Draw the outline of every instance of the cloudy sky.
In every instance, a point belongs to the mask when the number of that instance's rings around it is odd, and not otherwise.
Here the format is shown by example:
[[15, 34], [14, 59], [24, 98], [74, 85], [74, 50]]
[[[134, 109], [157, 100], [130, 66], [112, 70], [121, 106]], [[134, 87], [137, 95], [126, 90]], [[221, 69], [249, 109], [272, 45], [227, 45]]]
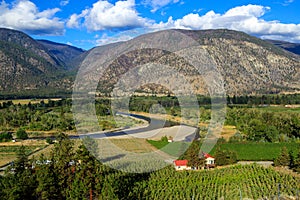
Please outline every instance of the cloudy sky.
[[85, 49], [89, 49], [97, 45], [101, 45], [118, 41], [127, 40], [140, 34], [152, 31], [175, 28], [190, 29], [196, 30], [205, 29], [213, 29], [224, 28], [243, 31], [252, 35], [263, 38], [274, 39], [300, 43], [300, 4], [299, 0], [270, 0], [266, 1], [250, 0], [156, 0], [88, 0], [3, 0], [0, 3], [0, 27], [4, 27], [23, 31], [36, 39], [46, 39], [62, 43], [73, 45]]

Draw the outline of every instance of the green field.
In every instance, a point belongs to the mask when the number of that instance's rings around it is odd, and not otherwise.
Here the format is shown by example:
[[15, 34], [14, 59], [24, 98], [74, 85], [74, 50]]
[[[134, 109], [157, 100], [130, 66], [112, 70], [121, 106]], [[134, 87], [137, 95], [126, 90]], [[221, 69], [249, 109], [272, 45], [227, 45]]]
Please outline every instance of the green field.
[[295, 154], [299, 151], [300, 147], [300, 143], [260, 143], [250, 142], [246, 142], [244, 143], [227, 143], [219, 144], [212, 150], [211, 154], [214, 155], [216, 149], [217, 149], [219, 145], [221, 149], [225, 149], [229, 150], [234, 151], [237, 153], [238, 160], [241, 161], [271, 161], [275, 158], [280, 154], [281, 150], [284, 146], [290, 151], [292, 150]]
[[148, 144], [149, 143], [158, 149], [160, 149], [167, 145], [168, 143], [168, 141], [164, 141], [160, 140], [159, 141], [155, 140], [147, 140]]
[[[187, 171], [177, 172], [168, 168], [152, 173], [150, 177], [147, 181], [140, 183], [140, 188], [136, 190], [139, 191], [140, 199], [184, 199], [188, 200], [197, 199], [228, 199], [233, 200], [244, 199], [275, 199], [280, 191], [281, 198], [288, 195], [295, 197], [300, 188], [300, 180], [299, 176], [294, 176], [290, 174], [279, 173], [271, 168], [267, 168], [254, 164], [242, 166], [240, 165], [220, 169], [197, 171]], [[279, 182], [281, 186], [278, 192], [278, 186]]]
[[[215, 151], [219, 147], [223, 150], [228, 150], [237, 152], [237, 157], [239, 161], [271, 161], [275, 158], [280, 154], [281, 150], [284, 146], [289, 150], [287, 151], [293, 151], [295, 156], [299, 152], [300, 148], [300, 143], [266, 143], [246, 142], [240, 143], [225, 143], [217, 144], [210, 153], [210, 154], [214, 155]], [[169, 155], [180, 156], [180, 154], [174, 154], [174, 152], [178, 153], [182, 153], [180, 149], [181, 142], [175, 142], [168, 145], [168, 142], [161, 141], [147, 140], [150, 144], [159, 149], [169, 154]], [[186, 145], [190, 145], [187, 142]], [[201, 146], [201, 142], [199, 145]]]
[[155, 147], [155, 148], [159, 149], [164, 152], [172, 156], [178, 157], [182, 155], [188, 148], [191, 143], [185, 142], [175, 142], [169, 143], [165, 141], [159, 141], [151, 140], [147, 140], [148, 142], [149, 143]]
[[[17, 155], [17, 153], [21, 145], [16, 145], [12, 146], [0, 146], [0, 166], [4, 165], [16, 159]], [[27, 155], [29, 155], [36, 151], [37, 151], [44, 148], [47, 145], [35, 145], [33, 146], [25, 146], [25, 150]]]
[[269, 106], [267, 107], [255, 107], [258, 109], [267, 111], [276, 112], [291, 112], [300, 113], [300, 107], [296, 108], [287, 108], [283, 106]]

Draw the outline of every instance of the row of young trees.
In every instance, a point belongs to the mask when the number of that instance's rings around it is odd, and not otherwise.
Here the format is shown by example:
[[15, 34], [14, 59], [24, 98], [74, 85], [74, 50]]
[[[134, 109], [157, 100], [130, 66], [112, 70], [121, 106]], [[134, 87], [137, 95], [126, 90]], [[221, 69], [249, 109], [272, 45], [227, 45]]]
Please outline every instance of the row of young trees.
[[[200, 168], [205, 167], [205, 159], [204, 154], [208, 152], [201, 152], [200, 148], [202, 143], [198, 140], [194, 140], [187, 150], [184, 153], [180, 158], [181, 159], [187, 159], [188, 161], [188, 165], [192, 167]], [[215, 153], [214, 156], [215, 160], [215, 164], [216, 166], [220, 166], [229, 165], [237, 163], [237, 153], [233, 151], [226, 150], [219, 148], [217, 148]]]
[[285, 141], [295, 138], [300, 138], [300, 114], [296, 112], [275, 112], [254, 108], [228, 108], [226, 115], [226, 124], [236, 126], [239, 131], [244, 134], [247, 140], [254, 141], [264, 141], [268, 142]]
[[29, 159], [23, 146], [19, 150], [18, 157], [14, 164], [8, 168], [4, 175], [0, 177], [0, 199], [17, 199], [21, 200], [28, 199], [44, 200], [77, 199], [159, 199], [163, 198], [174, 199], [218, 199], [222, 198], [231, 199], [237, 198], [242, 191], [244, 197], [252, 198], [256, 199], [277, 194], [277, 184], [280, 183], [286, 187], [281, 188], [281, 192], [288, 195], [297, 196], [296, 192], [299, 187], [300, 179], [291, 175], [281, 174], [269, 168], [260, 167], [256, 165], [242, 166], [236, 166], [228, 168], [205, 171], [196, 171], [176, 172], [172, 166], [151, 173], [131, 174], [111, 169], [99, 162], [93, 155], [97, 155], [97, 144], [94, 140], [87, 138], [82, 141], [84, 145], [80, 145], [77, 149], [74, 149], [74, 143], [65, 134], [59, 134], [49, 157], [41, 156], [37, 159], [33, 158]]
[[[15, 104], [11, 101], [0, 103], [0, 131], [12, 131], [21, 128], [32, 131], [48, 131], [52, 130], [61, 131], [75, 130], [75, 125], [71, 111], [72, 102], [71, 99], [56, 100], [58, 101], [50, 100], [44, 103], [43, 99], [40, 103], [32, 104]], [[112, 114], [110, 108], [110, 101], [107, 99], [100, 99], [102, 100], [97, 100], [95, 106], [97, 115], [102, 116], [107, 116]]]
[[274, 158], [274, 166], [281, 166], [288, 167], [296, 172], [300, 173], [300, 150], [297, 154], [297, 152], [288, 152], [287, 148], [285, 147], [283, 147], [280, 154], [275, 160]]
[[300, 94], [291, 94], [283, 95], [285, 94], [280, 95], [276, 94], [278, 95], [272, 94], [274, 95], [266, 95], [248, 96], [250, 95], [239, 96], [233, 95], [235, 96], [227, 96], [227, 105], [238, 104], [257, 105], [271, 105], [269, 104], [277, 105], [296, 104], [300, 104]]
[[29, 159], [24, 146], [20, 147], [19, 151], [17, 155], [17, 159], [5, 172], [4, 176], [0, 176], [0, 199], [12, 199], [16, 200], [33, 199], [41, 200], [84, 199], [123, 199], [129, 196], [129, 199], [137, 199], [134, 194], [130, 194], [132, 188], [136, 182], [144, 180], [150, 174], [129, 174], [109, 168], [98, 161], [94, 156], [97, 156], [97, 151], [92, 151], [98, 148], [96, 141], [89, 138], [83, 139], [82, 143], [78, 148], [74, 149], [74, 141], [70, 140], [66, 134], [59, 134], [49, 157], [42, 155], [38, 158]]
[[18, 129], [22, 127], [27, 130], [38, 131], [60, 130], [65, 131], [74, 129], [74, 123], [71, 115], [69, 115], [71, 106], [71, 100], [63, 100], [55, 101], [49, 100], [46, 104], [43, 100], [39, 103], [35, 104], [30, 104], [32, 103], [22, 105], [20, 104], [14, 104], [11, 102], [2, 103], [2, 106], [0, 106], [0, 129], [8, 131]]

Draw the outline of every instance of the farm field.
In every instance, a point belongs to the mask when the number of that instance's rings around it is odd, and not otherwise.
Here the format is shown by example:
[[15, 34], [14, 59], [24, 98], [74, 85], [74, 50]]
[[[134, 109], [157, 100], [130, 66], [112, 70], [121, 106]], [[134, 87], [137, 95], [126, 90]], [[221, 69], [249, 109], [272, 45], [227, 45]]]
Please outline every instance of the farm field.
[[[165, 199], [185, 199], [189, 200], [194, 199], [228, 199], [232, 200], [245, 199], [271, 199], [279, 197], [296, 197], [300, 188], [300, 178], [290, 175], [278, 172], [271, 168], [266, 168], [255, 164], [242, 166], [240, 165], [219, 169], [200, 171], [189, 171], [177, 172], [168, 168], [152, 173], [146, 185], [140, 185], [142, 192], [141, 197], [147, 199], [161, 199], [162, 196]], [[277, 188], [280, 183], [280, 189]]]
[[12, 143], [14, 142], [6, 142], [0, 143], [0, 166], [2, 166], [6, 164], [15, 160], [16, 159], [16, 155], [18, 151], [18, 150], [22, 145], [25, 146], [26, 152], [28, 155], [33, 153], [34, 152], [44, 148], [48, 146], [45, 142], [46, 141], [32, 140], [28, 140], [26, 141], [18, 142]]
[[300, 143], [263, 143], [249, 142], [245, 142], [243, 143], [227, 143], [219, 144], [212, 150], [211, 154], [214, 155], [215, 152], [218, 147], [229, 150], [234, 151], [237, 153], [237, 159], [240, 161], [271, 161], [275, 158], [280, 154], [281, 150], [284, 146], [289, 150], [287, 151], [293, 151], [295, 155], [299, 150], [300, 148]]
[[[300, 148], [300, 143], [259, 143], [253, 142], [233, 143], [224, 143], [218, 143], [209, 154], [214, 155], [217, 148], [221, 147], [221, 150], [225, 150], [235, 151], [237, 154], [237, 159], [240, 161], [271, 161], [275, 158], [280, 154], [281, 150], [284, 146], [287, 147], [288, 151], [293, 151], [295, 156]], [[176, 151], [173, 149], [179, 149], [182, 143], [172, 142], [174, 143], [169, 143], [166, 141], [162, 141], [148, 140], [146, 141], [155, 147], [155, 148], [160, 149], [168, 154], [176, 156], [181, 156], [172, 153]], [[199, 145], [201, 146], [201, 142]], [[166, 145], [168, 145], [167, 147], [166, 149]]]
[[120, 148], [123, 150], [136, 153], [143, 153], [150, 152], [155, 150], [155, 148], [148, 143], [147, 143], [145, 139], [133, 138], [131, 139], [109, 139], [110, 143], [111, 142], [119, 148]]
[[26, 105], [30, 103], [32, 104], [36, 104], [42, 102], [40, 101], [45, 101], [43, 102], [47, 103], [50, 101], [48, 100], [57, 101], [62, 100], [59, 98], [53, 98], [51, 99], [22, 99], [6, 100], [0, 100], [0, 103], [11, 101], [12, 101], [13, 104], [17, 104]]

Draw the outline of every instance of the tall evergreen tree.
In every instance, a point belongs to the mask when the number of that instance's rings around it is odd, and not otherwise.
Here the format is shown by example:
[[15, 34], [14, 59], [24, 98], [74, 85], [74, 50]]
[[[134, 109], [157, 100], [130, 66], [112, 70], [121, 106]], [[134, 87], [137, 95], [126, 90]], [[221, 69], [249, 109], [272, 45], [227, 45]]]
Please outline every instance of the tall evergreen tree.
[[[11, 166], [8, 170], [6, 174], [7, 180], [9, 181], [8, 185], [10, 185], [10, 187], [7, 193], [7, 199], [23, 200], [26, 199], [35, 199], [35, 188], [37, 187], [35, 173], [34, 175], [34, 170], [32, 167], [32, 163], [28, 158], [26, 154], [26, 148], [22, 145], [19, 149], [17, 153], [17, 158], [13, 166]], [[13, 174], [10, 172], [14, 172]]]
[[291, 161], [291, 160], [290, 156], [286, 147], [284, 146], [281, 150], [281, 152], [279, 156], [274, 160], [274, 166], [289, 166]]
[[58, 175], [57, 180], [60, 194], [58, 196], [59, 199], [63, 199], [67, 196], [67, 192], [70, 188], [71, 184], [73, 181], [75, 174], [74, 155], [73, 143], [69, 138], [68, 136], [63, 133], [60, 133], [57, 138], [57, 143], [54, 144], [54, 147], [52, 151], [52, 155], [54, 162], [54, 172]]
[[300, 173], [300, 151], [299, 151], [296, 158], [295, 159], [293, 165], [293, 170], [299, 173]]
[[36, 165], [35, 170], [36, 168], [36, 173], [38, 185], [36, 190], [37, 196], [39, 199], [44, 200], [55, 200], [59, 199], [59, 191], [58, 178], [58, 174], [55, 173], [54, 168], [54, 162], [55, 162], [53, 158], [51, 160], [47, 160], [45, 156], [42, 154]]
[[76, 167], [76, 176], [74, 181], [72, 184], [72, 188], [70, 188], [69, 195], [72, 199], [83, 199], [89, 197], [89, 199], [93, 199], [97, 194], [96, 189], [96, 184], [97, 180], [95, 180], [100, 178], [97, 173], [97, 168], [99, 167], [99, 163], [96, 159], [98, 147], [96, 142], [93, 139], [89, 138], [84, 138], [83, 140], [83, 144], [79, 146], [76, 156], [76, 162], [77, 160], [78, 164]]

